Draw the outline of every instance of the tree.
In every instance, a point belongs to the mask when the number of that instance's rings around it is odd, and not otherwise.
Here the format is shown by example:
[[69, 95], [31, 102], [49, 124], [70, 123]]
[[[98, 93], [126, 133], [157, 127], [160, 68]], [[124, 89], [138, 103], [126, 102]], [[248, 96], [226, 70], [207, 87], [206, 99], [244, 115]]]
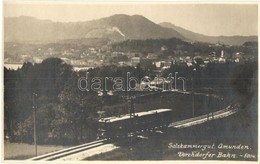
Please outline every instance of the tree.
[[36, 104], [39, 110], [43, 104], [44, 105], [51, 103], [59, 103], [58, 94], [63, 90], [64, 86], [68, 80], [72, 77], [74, 73], [71, 66], [65, 63], [61, 59], [55, 58], [49, 58], [40, 63], [41, 64], [24, 63], [21, 69], [16, 70], [18, 71], [9, 70], [5, 69], [5, 81], [4, 83], [5, 91], [4, 95], [5, 99], [5, 113], [6, 123], [11, 135], [11, 140], [14, 139], [12, 132], [15, 132], [18, 138], [22, 136], [24, 141], [26, 136], [28, 137], [31, 135], [23, 135], [23, 133], [28, 132], [21, 129], [24, 128], [24, 124], [28, 125], [26, 122], [31, 117], [33, 112], [32, 107], [32, 97], [33, 93], [37, 93]]
[[71, 141], [75, 143], [82, 141], [92, 140], [96, 138], [97, 130], [97, 126], [98, 116], [97, 112], [99, 108], [99, 104], [101, 104], [101, 100], [98, 97], [96, 92], [90, 91], [81, 92], [77, 87], [77, 83], [76, 81], [72, 82], [71, 80], [71, 82], [67, 84], [62, 92], [60, 93], [59, 98], [62, 105], [63, 111], [63, 116], [62, 120], [64, 120], [67, 126], [66, 128], [71, 130], [70, 131], [66, 133], [71, 137]]

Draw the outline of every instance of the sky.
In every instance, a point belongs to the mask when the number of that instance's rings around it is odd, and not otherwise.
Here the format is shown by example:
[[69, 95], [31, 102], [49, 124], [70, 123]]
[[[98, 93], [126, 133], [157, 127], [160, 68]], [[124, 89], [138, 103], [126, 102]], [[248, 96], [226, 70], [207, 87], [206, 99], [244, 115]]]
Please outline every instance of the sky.
[[90, 3], [74, 3], [66, 1], [66, 3], [60, 1], [53, 3], [40, 1], [34, 2], [26, 2], [20, 1], [19, 3], [14, 1], [6, 0], [4, 3], [4, 17], [9, 17], [30, 16], [41, 19], [46, 19], [61, 22], [65, 22], [86, 21], [110, 16], [115, 14], [119, 14], [136, 15], [134, 14], [142, 15], [156, 23], [169, 22], [194, 32], [212, 36], [218, 36], [223, 35], [227, 36], [238, 35], [243, 35], [245, 36], [258, 34], [258, 6], [253, 4], [249, 5], [243, 4], [224, 4], [173, 4], [133, 3], [111, 3], [105, 4], [100, 3], [96, 4]]

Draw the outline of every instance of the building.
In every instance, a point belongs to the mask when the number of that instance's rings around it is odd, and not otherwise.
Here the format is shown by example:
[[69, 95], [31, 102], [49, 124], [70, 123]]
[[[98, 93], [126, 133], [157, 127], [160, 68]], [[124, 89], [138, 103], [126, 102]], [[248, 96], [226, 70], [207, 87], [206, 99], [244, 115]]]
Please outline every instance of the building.
[[224, 51], [222, 49], [221, 53], [221, 57], [219, 59], [219, 63], [226, 63], [226, 60], [224, 56]]
[[165, 46], [162, 46], [161, 49], [161, 51], [167, 51], [169, 49]]
[[131, 61], [132, 66], [135, 66], [141, 62], [141, 58], [139, 57], [133, 57], [132, 56]]
[[147, 58], [148, 59], [154, 60], [158, 59], [158, 55], [154, 53], [148, 53]]

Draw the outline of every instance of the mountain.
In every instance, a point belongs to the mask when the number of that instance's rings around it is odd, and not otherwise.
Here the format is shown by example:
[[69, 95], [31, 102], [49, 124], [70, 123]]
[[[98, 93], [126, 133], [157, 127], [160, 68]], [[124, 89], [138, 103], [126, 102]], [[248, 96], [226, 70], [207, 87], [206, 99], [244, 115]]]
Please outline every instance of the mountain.
[[190, 41], [194, 42], [195, 41], [211, 43], [215, 44], [216, 43], [226, 44], [231, 45], [241, 45], [246, 42], [251, 41], [258, 41], [258, 40], [257, 36], [208, 36], [190, 31], [175, 25], [171, 23], [165, 22], [158, 24], [161, 25], [163, 27], [170, 28], [178, 32], [183, 36]]
[[137, 15], [130, 16], [126, 15], [115, 15], [108, 17], [90, 21], [80, 22], [71, 22], [67, 23], [59, 22], [55, 22], [48, 20], [41, 20], [31, 17], [24, 16], [18, 17], [9, 17], [4, 19], [4, 42], [34, 42], [32, 43], [41, 42], [55, 42], [70, 39], [79, 39], [86, 38], [91, 39], [91, 38], [95, 39], [100, 38], [104, 39], [108, 39], [112, 41], [120, 41], [130, 39], [150, 39], [169, 38], [174, 37], [184, 39], [184, 37], [174, 30], [169, 28], [166, 28], [154, 23], [143, 16]]
[[257, 41], [257, 36], [208, 36], [192, 32], [183, 28], [177, 26], [170, 23], [166, 23], [156, 24], [143, 16], [137, 15], [130, 16], [128, 15], [119, 14], [108, 17], [89, 21], [73, 22], [54, 22], [50, 20], [42, 20], [25, 16], [4, 18], [4, 42], [20, 42], [41, 43], [62, 42], [66, 40], [70, 42], [80, 42], [83, 40], [88, 43], [95, 42], [103, 43], [104, 41], [111, 42], [109, 41], [116, 42], [123, 41], [129, 39], [143, 40], [146, 39], [160, 39], [177, 38], [194, 42], [195, 41], [213, 43], [222, 43], [232, 45], [241, 45], [245, 42], [250, 41]]

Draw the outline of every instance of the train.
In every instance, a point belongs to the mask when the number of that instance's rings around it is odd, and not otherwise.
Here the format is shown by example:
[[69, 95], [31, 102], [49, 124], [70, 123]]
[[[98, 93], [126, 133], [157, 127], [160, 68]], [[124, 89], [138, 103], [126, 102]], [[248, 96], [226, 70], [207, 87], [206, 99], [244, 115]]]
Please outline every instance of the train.
[[157, 110], [152, 110], [143, 112], [139, 112], [132, 115], [129, 114], [120, 116], [121, 117], [113, 117], [101, 118], [98, 122], [98, 128], [99, 132], [98, 134], [98, 138], [107, 139], [112, 139], [126, 137], [136, 132], [142, 132], [148, 130], [164, 128], [168, 127], [168, 126], [172, 121], [172, 113], [173, 113], [172, 109], [155, 109]]

